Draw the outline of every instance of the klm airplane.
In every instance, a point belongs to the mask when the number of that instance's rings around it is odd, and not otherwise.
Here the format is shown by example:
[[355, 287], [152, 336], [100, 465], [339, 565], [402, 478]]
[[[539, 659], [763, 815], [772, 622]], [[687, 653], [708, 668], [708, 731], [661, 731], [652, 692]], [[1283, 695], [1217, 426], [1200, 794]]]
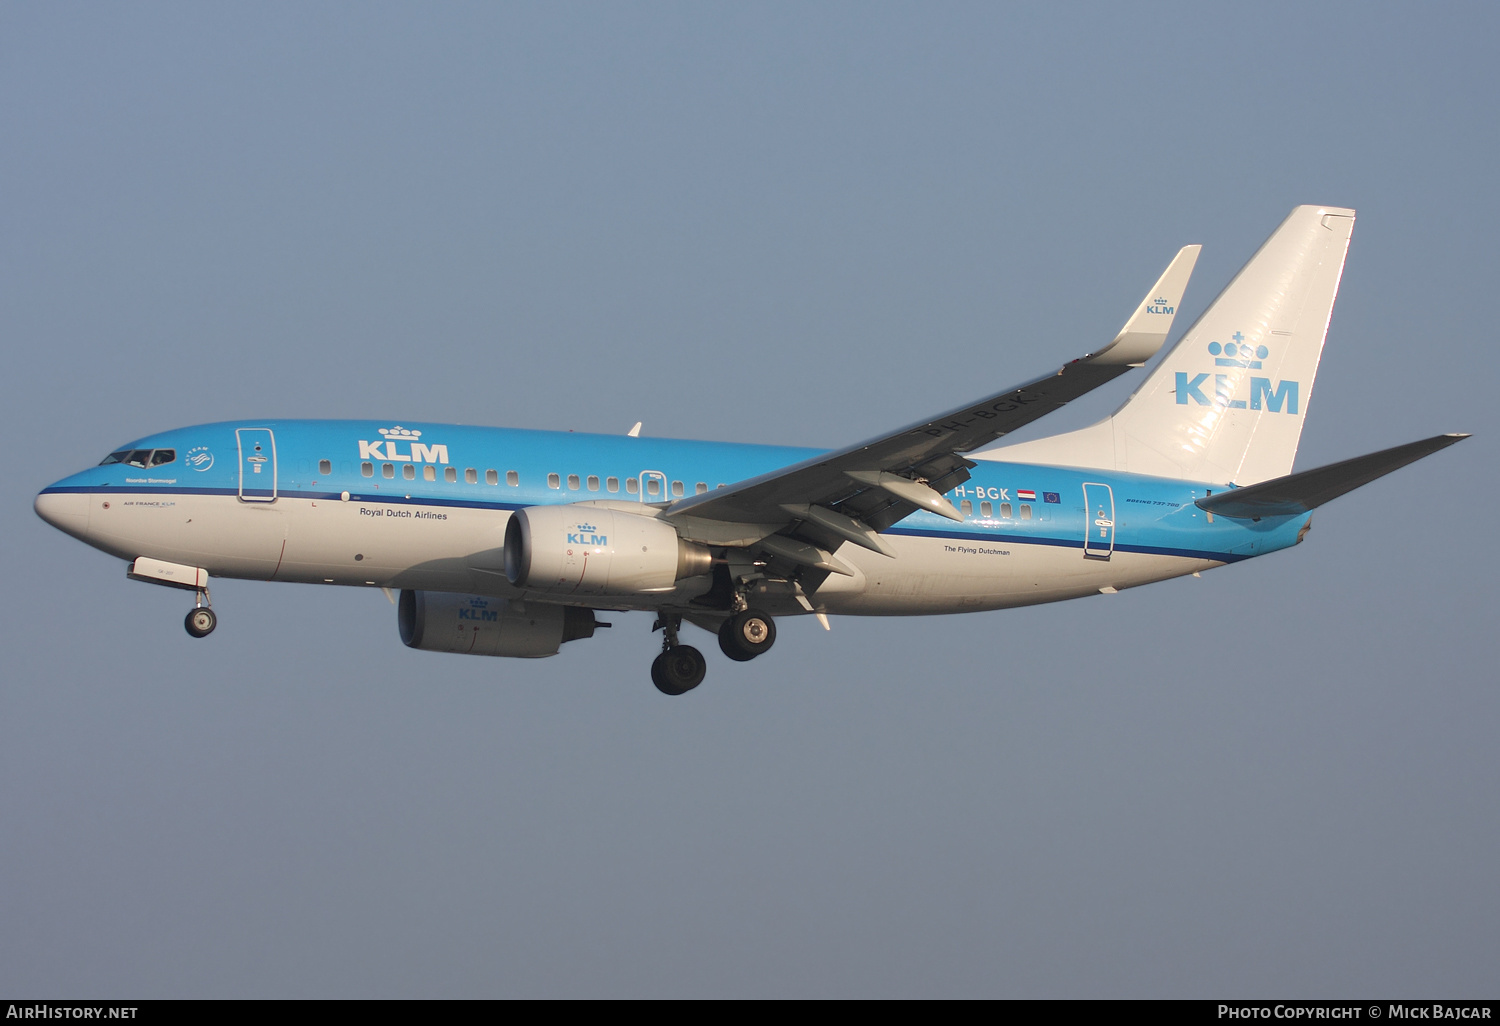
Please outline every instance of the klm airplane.
[[542, 657], [595, 632], [600, 610], [651, 610], [664, 640], [651, 675], [661, 692], [680, 696], [704, 680], [707, 660], [679, 637], [684, 621], [716, 634], [726, 657], [747, 662], [772, 648], [780, 616], [901, 615], [971, 612], [1106, 594], [1259, 556], [1303, 541], [1315, 507], [1467, 436], [1448, 434], [1311, 470], [1291, 472], [1354, 222], [1354, 210], [1304, 205], [1295, 209], [1115, 414], [1085, 429], [988, 451], [977, 450], [1148, 361], [1164, 344], [1200, 248], [1183, 248], [1111, 343], [1042, 377], [888, 434], [832, 451], [723, 443], [383, 421], [234, 421], [170, 430], [120, 446], [100, 463], [43, 489], [34, 508], [51, 525], [126, 562], [130, 579], [194, 591], [186, 631], [200, 639], [215, 630], [208, 583], [216, 577], [398, 589], [399, 637], [413, 649], [489, 656]]

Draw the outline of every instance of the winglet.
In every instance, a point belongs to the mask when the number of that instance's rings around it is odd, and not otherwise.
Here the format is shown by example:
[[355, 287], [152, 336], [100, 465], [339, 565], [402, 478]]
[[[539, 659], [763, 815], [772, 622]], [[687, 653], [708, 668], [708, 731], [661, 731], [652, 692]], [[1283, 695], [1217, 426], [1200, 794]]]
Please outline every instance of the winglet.
[[1201, 249], [1201, 245], [1190, 245], [1181, 249], [1117, 335], [1107, 346], [1085, 359], [1096, 363], [1139, 367], [1161, 348], [1169, 333]]
[[637, 421], [631, 429], [627, 433], [628, 437], [639, 437], [642, 426], [642, 421]]

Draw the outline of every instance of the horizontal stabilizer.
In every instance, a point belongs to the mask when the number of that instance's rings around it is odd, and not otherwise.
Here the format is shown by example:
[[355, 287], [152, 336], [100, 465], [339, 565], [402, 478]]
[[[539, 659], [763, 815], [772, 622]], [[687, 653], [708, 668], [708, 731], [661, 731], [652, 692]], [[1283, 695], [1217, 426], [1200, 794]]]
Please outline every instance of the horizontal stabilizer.
[[1207, 512], [1232, 518], [1257, 519], [1303, 513], [1468, 437], [1468, 434], [1444, 434], [1360, 457], [1239, 488], [1198, 500], [1195, 504]]

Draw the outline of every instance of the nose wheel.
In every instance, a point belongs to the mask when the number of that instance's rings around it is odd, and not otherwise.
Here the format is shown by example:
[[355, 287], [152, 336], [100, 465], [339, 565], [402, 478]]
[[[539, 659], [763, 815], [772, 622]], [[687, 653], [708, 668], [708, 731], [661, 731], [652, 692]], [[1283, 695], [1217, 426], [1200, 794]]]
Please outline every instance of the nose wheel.
[[207, 588], [197, 592], [197, 603], [193, 609], [188, 612], [184, 622], [185, 629], [189, 635], [195, 638], [203, 638], [213, 632], [217, 624], [217, 618], [211, 607]]
[[190, 635], [195, 638], [202, 638], [213, 632], [216, 626], [216, 616], [211, 608], [205, 606], [191, 609], [185, 619], [185, 628]]

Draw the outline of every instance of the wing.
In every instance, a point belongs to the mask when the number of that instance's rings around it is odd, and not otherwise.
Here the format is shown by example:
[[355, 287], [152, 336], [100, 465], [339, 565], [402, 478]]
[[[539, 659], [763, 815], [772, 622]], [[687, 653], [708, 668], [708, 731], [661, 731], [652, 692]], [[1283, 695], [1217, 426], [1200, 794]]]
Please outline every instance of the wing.
[[1201, 247], [1189, 245], [1180, 251], [1113, 341], [1099, 351], [1070, 362], [1053, 373], [887, 434], [709, 493], [679, 500], [665, 510], [684, 537], [709, 544], [754, 547], [789, 562], [838, 573], [850, 572], [831, 555], [845, 540], [891, 555], [878, 534], [920, 508], [963, 520], [942, 493], [966, 481], [974, 464], [960, 455], [991, 443], [1141, 364], [1158, 351], [1166, 338]]

